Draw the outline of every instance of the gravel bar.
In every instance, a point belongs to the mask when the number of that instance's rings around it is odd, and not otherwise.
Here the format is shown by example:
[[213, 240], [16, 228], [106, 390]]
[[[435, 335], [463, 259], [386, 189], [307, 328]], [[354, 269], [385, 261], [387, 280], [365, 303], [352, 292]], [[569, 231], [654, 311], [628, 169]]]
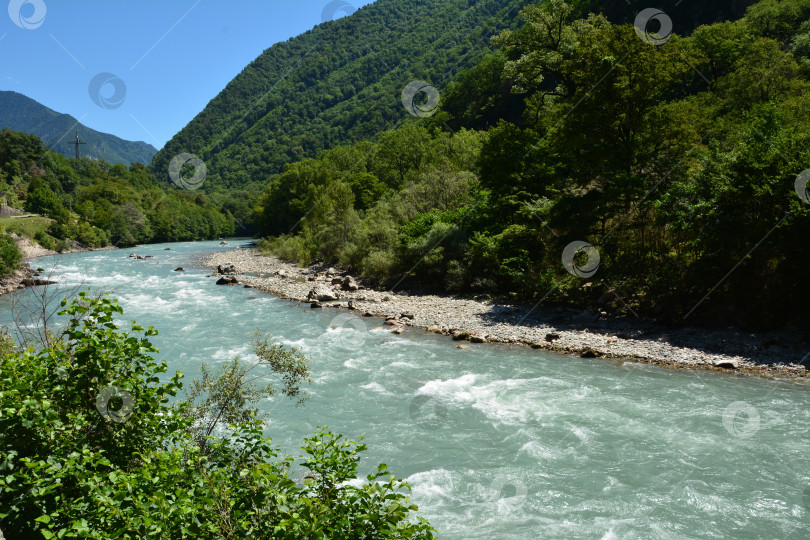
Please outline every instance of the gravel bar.
[[[407, 326], [447, 335], [460, 342], [459, 348], [479, 346], [484, 343], [522, 344], [530, 347], [589, 358], [618, 358], [674, 368], [698, 369], [772, 377], [809, 378], [810, 346], [795, 332], [750, 333], [732, 329], [714, 330], [694, 328], [674, 328], [641, 319], [610, 319], [596, 312], [557, 307], [534, 306], [530, 304], [489, 299], [486, 295], [474, 299], [451, 295], [413, 294], [365, 288], [361, 279], [349, 277], [352, 289], [357, 286], [359, 290], [344, 290], [340, 282], [349, 275], [337, 269], [314, 266], [302, 268], [273, 257], [263, 256], [255, 249], [243, 248], [217, 252], [202, 259], [202, 265], [216, 270], [211, 277], [234, 276], [239, 285], [268, 292], [290, 301], [312, 303], [319, 307], [351, 309], [360, 316], [385, 318], [392, 331], [399, 333]], [[317, 288], [319, 292], [332, 291], [337, 299], [314, 300], [310, 292]], [[216, 271], [219, 266], [223, 271], [222, 275]]]

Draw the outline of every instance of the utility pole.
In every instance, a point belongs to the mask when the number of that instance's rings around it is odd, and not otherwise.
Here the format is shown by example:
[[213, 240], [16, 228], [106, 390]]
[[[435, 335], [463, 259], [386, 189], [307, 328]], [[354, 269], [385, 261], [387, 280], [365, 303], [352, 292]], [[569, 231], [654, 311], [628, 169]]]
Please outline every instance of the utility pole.
[[75, 152], [76, 152], [75, 156], [77, 160], [80, 158], [79, 147], [79, 145], [86, 144], [88, 143], [82, 142], [81, 142], [79, 138], [78, 132], [76, 132], [75, 140], [74, 145], [75, 143]]

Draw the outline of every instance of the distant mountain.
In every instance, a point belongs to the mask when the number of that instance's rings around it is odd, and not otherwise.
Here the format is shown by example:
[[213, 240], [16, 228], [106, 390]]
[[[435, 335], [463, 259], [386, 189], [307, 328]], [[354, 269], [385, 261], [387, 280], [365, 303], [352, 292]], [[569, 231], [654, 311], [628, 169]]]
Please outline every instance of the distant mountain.
[[11, 91], [0, 91], [0, 127], [35, 135], [41, 138], [44, 145], [50, 149], [69, 157], [75, 157], [75, 147], [72, 143], [77, 131], [82, 142], [88, 143], [80, 147], [81, 155], [104, 159], [111, 163], [125, 163], [140, 162], [148, 165], [157, 151], [153, 146], [141, 141], [136, 142], [124, 140], [116, 136], [96, 131], [81, 124], [73, 116], [59, 113], [24, 95]]
[[503, 29], [517, 26], [520, 9], [533, 0], [378, 0], [349, 16], [326, 22], [290, 40], [273, 45], [249, 65], [154, 157], [153, 170], [165, 177], [171, 159], [182, 152], [194, 153], [207, 164], [206, 187], [236, 188], [268, 180], [269, 176], [282, 170], [285, 164], [316, 155], [317, 151], [370, 138], [412, 118], [402, 102], [403, 89], [413, 81], [424, 81], [442, 91], [458, 72], [474, 66], [491, 47], [489, 39]]

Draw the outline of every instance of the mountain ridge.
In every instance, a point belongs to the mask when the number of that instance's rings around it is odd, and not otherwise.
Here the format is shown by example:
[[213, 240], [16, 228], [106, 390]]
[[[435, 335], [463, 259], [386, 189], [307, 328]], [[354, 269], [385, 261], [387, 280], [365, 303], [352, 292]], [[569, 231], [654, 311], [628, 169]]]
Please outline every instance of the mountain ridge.
[[209, 170], [205, 190], [214, 186], [234, 188], [268, 180], [288, 163], [315, 156], [321, 150], [369, 138], [410, 119], [399, 97], [404, 87], [413, 80], [426, 80], [441, 91], [455, 72], [471, 67], [490, 49], [489, 37], [517, 23], [519, 10], [531, 0], [379, 0], [344, 18], [322, 24], [296, 37], [269, 47], [238, 74], [215, 98], [155, 156], [152, 170], [165, 176], [169, 161], [180, 152], [194, 153], [204, 160]]
[[38, 136], [50, 149], [68, 157], [75, 157], [74, 137], [77, 131], [82, 142], [86, 143], [80, 150], [83, 155], [106, 160], [112, 164], [121, 163], [128, 165], [138, 162], [148, 165], [158, 150], [144, 141], [129, 141], [108, 133], [97, 131], [82, 124], [71, 115], [56, 111], [23, 94], [13, 91], [0, 91], [0, 128], [5, 128]]

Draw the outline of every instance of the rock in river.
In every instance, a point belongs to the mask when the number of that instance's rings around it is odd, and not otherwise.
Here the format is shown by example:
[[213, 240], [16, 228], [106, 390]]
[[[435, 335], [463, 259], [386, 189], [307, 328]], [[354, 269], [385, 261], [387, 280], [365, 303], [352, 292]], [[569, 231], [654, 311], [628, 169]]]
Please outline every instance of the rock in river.
[[224, 276], [219, 279], [216, 283], [218, 285], [236, 285], [240, 282], [234, 277], [230, 276]]

